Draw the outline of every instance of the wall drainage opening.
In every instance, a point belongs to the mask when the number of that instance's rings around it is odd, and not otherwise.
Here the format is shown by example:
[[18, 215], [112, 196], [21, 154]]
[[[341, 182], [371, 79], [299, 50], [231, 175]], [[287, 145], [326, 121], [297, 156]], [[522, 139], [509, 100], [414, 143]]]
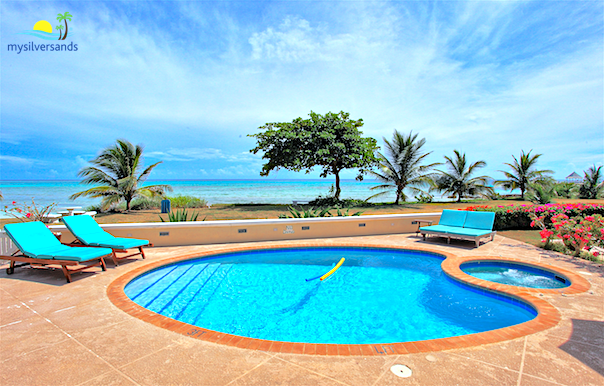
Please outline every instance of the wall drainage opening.
[[408, 366], [399, 364], [395, 364], [397, 365], [394, 365], [390, 368], [392, 373], [397, 376], [402, 378], [406, 378], [411, 376], [412, 375], [412, 371]]

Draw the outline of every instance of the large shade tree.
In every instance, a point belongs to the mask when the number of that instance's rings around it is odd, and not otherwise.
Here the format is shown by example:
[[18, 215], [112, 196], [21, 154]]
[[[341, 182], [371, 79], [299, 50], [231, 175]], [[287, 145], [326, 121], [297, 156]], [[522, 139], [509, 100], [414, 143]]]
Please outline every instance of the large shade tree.
[[351, 120], [348, 113], [343, 112], [337, 113], [328, 112], [325, 116], [311, 111], [308, 119], [297, 118], [290, 122], [267, 123], [259, 128], [263, 132], [249, 135], [257, 139], [257, 146], [249, 152], [255, 153], [263, 151], [263, 159], [267, 160], [259, 175], [268, 176], [271, 171], [282, 168], [294, 171], [300, 171], [305, 170], [307, 174], [316, 166], [321, 168], [320, 177], [324, 178], [330, 175], [335, 175], [335, 185], [334, 198], [339, 201], [341, 192], [340, 181], [340, 172], [345, 169], [358, 169], [357, 179], [362, 180], [363, 176], [377, 161], [374, 153], [378, 149], [375, 139], [362, 137], [362, 132], [358, 129], [364, 125], [362, 119], [356, 120]]
[[513, 157], [513, 163], [504, 163], [512, 169], [512, 172], [502, 171], [507, 179], [494, 182], [508, 190], [520, 189], [521, 193], [521, 198], [525, 199], [525, 192], [530, 188], [531, 184], [537, 183], [541, 180], [546, 180], [549, 174], [554, 173], [550, 170], [536, 170], [536, 165], [537, 161], [542, 154], [531, 155], [532, 150], [526, 153], [523, 150], [518, 160], [514, 155]]
[[602, 166], [596, 167], [594, 164], [592, 167], [588, 168], [588, 170], [584, 172], [584, 179], [582, 183], [579, 188], [579, 197], [585, 199], [595, 199], [600, 198], [604, 189], [604, 185], [602, 173]]
[[440, 163], [434, 163], [426, 165], [421, 165], [432, 152], [424, 152], [422, 149], [426, 142], [425, 138], [418, 139], [418, 134], [414, 135], [412, 131], [408, 134], [402, 134], [395, 129], [391, 142], [383, 137], [385, 145], [385, 154], [378, 153], [379, 171], [369, 171], [373, 176], [383, 184], [370, 188], [373, 190], [385, 190], [370, 197], [371, 198], [387, 193], [388, 190], [394, 189], [396, 192], [395, 204], [399, 204], [400, 200], [406, 201], [405, 188], [415, 193], [423, 193], [421, 187], [428, 187], [432, 178], [432, 174], [428, 171]]
[[105, 149], [94, 159], [89, 162], [94, 166], [85, 167], [79, 171], [78, 176], [83, 177], [82, 184], [96, 185], [90, 189], [70, 195], [70, 199], [75, 199], [82, 196], [88, 196], [102, 199], [101, 205], [104, 210], [123, 201], [126, 201], [126, 210], [130, 211], [130, 206], [133, 199], [140, 196], [150, 197], [161, 196], [167, 191], [173, 191], [169, 185], [161, 185], [141, 186], [151, 172], [161, 161], [155, 163], [142, 170], [143, 166], [142, 160], [143, 146], [134, 144], [122, 139], [118, 139], [116, 144]]
[[463, 154], [457, 150], [454, 150], [454, 157], [445, 156], [445, 165], [448, 167], [446, 171], [440, 170], [436, 170], [441, 174], [435, 178], [434, 184], [436, 189], [450, 195], [454, 198], [457, 197], [457, 202], [461, 202], [463, 197], [483, 196], [493, 194], [493, 189], [488, 184], [489, 177], [484, 175], [476, 177], [471, 177], [477, 170], [486, 166], [486, 162], [481, 160], [470, 164], [466, 157], [465, 153]]

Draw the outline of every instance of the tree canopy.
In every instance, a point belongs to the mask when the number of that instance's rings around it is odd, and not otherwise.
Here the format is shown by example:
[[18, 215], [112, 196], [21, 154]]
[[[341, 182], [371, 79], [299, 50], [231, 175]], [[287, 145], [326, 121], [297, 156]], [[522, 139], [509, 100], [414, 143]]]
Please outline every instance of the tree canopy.
[[341, 191], [340, 184], [340, 172], [345, 169], [358, 169], [357, 179], [361, 180], [370, 167], [376, 164], [377, 160], [374, 153], [378, 149], [376, 140], [372, 138], [364, 138], [359, 128], [363, 126], [363, 119], [351, 120], [348, 113], [342, 111], [338, 114], [330, 112], [322, 115], [311, 111], [308, 119], [297, 118], [290, 122], [268, 123], [258, 128], [264, 132], [248, 135], [257, 139], [257, 146], [249, 151], [255, 154], [260, 151], [264, 152], [263, 159], [267, 160], [259, 175], [268, 176], [271, 171], [281, 168], [294, 171], [300, 171], [305, 170], [307, 174], [316, 166], [321, 168], [320, 177], [324, 178], [331, 174], [335, 175], [335, 186], [334, 199], [339, 200]]
[[489, 177], [485, 175], [476, 177], [470, 177], [477, 170], [486, 166], [486, 162], [481, 160], [475, 162], [471, 164], [466, 159], [466, 154], [454, 149], [454, 157], [445, 156], [445, 161], [448, 171], [437, 170], [441, 174], [434, 182], [436, 188], [441, 191], [454, 197], [457, 196], [457, 202], [461, 202], [462, 197], [471, 197], [477, 195], [487, 195], [493, 193], [493, 189], [487, 185]]
[[502, 171], [507, 179], [496, 181], [495, 183], [502, 186], [506, 189], [513, 190], [518, 188], [521, 192], [521, 198], [524, 199], [525, 193], [529, 188], [531, 183], [534, 183], [547, 177], [547, 175], [554, 172], [550, 170], [535, 170], [536, 164], [538, 159], [542, 154], [531, 155], [532, 150], [527, 153], [522, 150], [519, 159], [512, 155], [514, 162], [512, 163], [504, 163], [512, 169], [512, 172]]
[[579, 188], [579, 197], [583, 199], [595, 199], [599, 198], [604, 190], [604, 183], [602, 180], [602, 166], [597, 167], [594, 165], [584, 172], [584, 179], [582, 183]]
[[126, 201], [126, 209], [130, 210], [131, 201], [135, 198], [141, 196], [151, 197], [163, 195], [165, 191], [173, 191], [169, 185], [155, 185], [142, 187], [138, 186], [143, 183], [152, 171], [162, 160], [149, 166], [137, 176], [143, 166], [142, 161], [143, 148], [139, 145], [135, 145], [123, 139], [118, 139], [116, 144], [103, 150], [98, 157], [90, 161], [94, 166], [86, 167], [80, 170], [78, 176], [85, 177], [81, 183], [98, 185], [87, 190], [70, 195], [70, 199], [75, 199], [81, 196], [102, 197], [102, 208], [106, 209], [122, 201]]
[[385, 193], [390, 189], [396, 189], [396, 197], [395, 204], [398, 205], [401, 198], [404, 202], [407, 198], [404, 192], [407, 188], [415, 193], [424, 193], [419, 187], [429, 186], [432, 176], [428, 171], [440, 163], [434, 163], [427, 165], [422, 165], [426, 158], [432, 152], [423, 152], [422, 148], [426, 142], [425, 138], [417, 139], [418, 134], [413, 135], [412, 130], [408, 135], [402, 134], [395, 130], [391, 142], [383, 138], [386, 148], [386, 155], [378, 152], [379, 171], [369, 171], [372, 175], [384, 184], [372, 187], [372, 190], [381, 189], [386, 190], [370, 197], [371, 198]]

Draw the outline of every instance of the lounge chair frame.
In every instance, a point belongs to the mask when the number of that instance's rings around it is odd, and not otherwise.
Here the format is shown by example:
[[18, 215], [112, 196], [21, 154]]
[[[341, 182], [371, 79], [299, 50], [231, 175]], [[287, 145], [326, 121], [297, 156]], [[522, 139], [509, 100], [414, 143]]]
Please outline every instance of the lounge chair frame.
[[450, 243], [451, 238], [466, 240], [475, 242], [476, 247], [480, 247], [480, 241], [481, 239], [490, 237], [490, 241], [493, 241], [497, 231], [493, 231], [490, 233], [478, 236], [474, 236], [448, 233], [435, 231], [421, 230], [420, 231], [425, 242], [427, 235], [432, 235], [440, 237], [443, 237], [447, 239], [447, 244], [451, 244]]
[[[112, 247], [112, 252], [111, 257], [113, 261], [115, 266], [119, 266], [118, 261], [139, 255], [144, 259], [146, 258], [144, 252], [143, 247], [153, 247], [153, 243], [149, 243], [149, 244], [137, 247], [136, 248], [140, 251], [124, 256], [117, 256], [115, 252], [123, 253], [127, 253], [127, 250], [119, 249], [113, 249]], [[90, 247], [94, 248], [95, 246], [84, 245], [81, 241], [76, 238], [73, 242], [69, 243], [63, 243], [66, 245], [74, 247]]]
[[427, 235], [433, 235], [446, 238], [449, 245], [451, 238], [474, 241], [477, 248], [481, 245], [479, 240], [490, 237], [490, 241], [493, 241], [496, 234], [493, 228], [495, 217], [494, 213], [475, 212], [448, 210], [444, 209], [442, 213], [439, 225], [434, 226], [420, 227], [419, 230], [425, 241]]
[[[109, 255], [103, 256], [86, 261], [80, 262], [68, 260], [43, 259], [30, 257], [23, 254], [16, 255], [15, 253], [19, 253], [21, 251], [17, 251], [12, 255], [8, 256], [4, 255], [0, 255], [0, 259], [6, 260], [10, 260], [10, 266], [6, 270], [7, 274], [9, 275], [13, 274], [16, 267], [20, 267], [30, 265], [50, 266], [57, 265], [61, 266], [64, 275], [68, 283], [72, 282], [71, 274], [82, 271], [91, 267], [100, 266], [104, 272], [106, 268], [104, 257]], [[77, 266], [79, 265], [82, 267], [75, 269], [68, 269], [67, 266]], [[16, 264], [16, 262], [21, 262], [24, 264]]]

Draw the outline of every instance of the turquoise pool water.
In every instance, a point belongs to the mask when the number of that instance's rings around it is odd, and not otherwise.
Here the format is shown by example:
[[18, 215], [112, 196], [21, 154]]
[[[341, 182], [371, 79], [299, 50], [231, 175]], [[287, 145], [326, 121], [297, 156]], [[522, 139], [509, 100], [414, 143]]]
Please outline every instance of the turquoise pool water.
[[460, 265], [460, 269], [467, 274], [483, 280], [493, 281], [502, 284], [533, 288], [541, 288], [545, 289], [562, 288], [570, 286], [570, 281], [563, 277], [547, 271], [534, 267], [505, 262], [471, 262]]
[[[370, 248], [292, 248], [225, 254], [211, 258], [195, 259], [168, 265], [141, 275], [125, 287], [125, 294], [136, 303], [162, 315], [197, 326], [226, 333], [261, 339], [295, 342], [352, 344], [387, 343], [432, 339], [476, 333], [522, 323], [536, 317], [536, 311], [524, 303], [467, 287], [447, 277], [440, 268], [443, 256], [423, 252]], [[330, 270], [342, 257], [346, 259], [342, 267], [326, 280], [305, 281]]]

